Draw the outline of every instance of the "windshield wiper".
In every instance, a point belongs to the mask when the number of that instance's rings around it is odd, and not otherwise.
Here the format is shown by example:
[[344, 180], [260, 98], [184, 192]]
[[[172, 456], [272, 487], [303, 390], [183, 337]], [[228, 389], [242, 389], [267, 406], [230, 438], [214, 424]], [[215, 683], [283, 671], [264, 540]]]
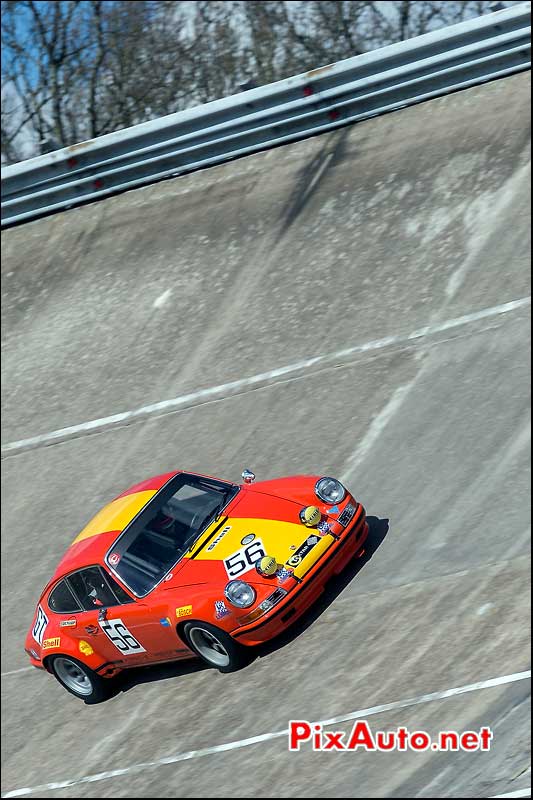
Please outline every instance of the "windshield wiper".
[[235, 487], [230, 487], [221, 491], [222, 496], [222, 500], [220, 502], [213, 510], [206, 519], [202, 527], [202, 532], [206, 530], [208, 526], [219, 519], [222, 511], [227, 504], [229, 496], [233, 493]]
[[223, 496], [221, 503], [218, 508], [217, 513], [215, 520], [217, 520], [220, 518], [222, 510], [224, 509], [235, 490], [235, 487], [230, 487], [227, 489], [223, 490], [222, 494]]
[[187, 552], [189, 552], [194, 549], [199, 537], [203, 534], [212, 523], [217, 521], [220, 519], [222, 511], [228, 503], [229, 498], [236, 488], [234, 485], [220, 491], [222, 498], [219, 504], [211, 511], [202, 524], [202, 527], [192, 536], [194, 537], [189, 546]]

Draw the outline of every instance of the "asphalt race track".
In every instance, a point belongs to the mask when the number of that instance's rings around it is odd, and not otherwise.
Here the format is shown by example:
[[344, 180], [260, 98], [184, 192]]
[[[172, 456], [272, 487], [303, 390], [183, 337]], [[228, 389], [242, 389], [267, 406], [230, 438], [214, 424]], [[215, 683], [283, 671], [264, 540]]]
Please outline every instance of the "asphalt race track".
[[[307, 140], [2, 232], [2, 665], [3, 797], [485, 797], [528, 790], [530, 779], [529, 583], [530, 495], [530, 75], [523, 73]], [[194, 664], [132, 672], [111, 701], [89, 708], [65, 692], [51, 677], [29, 668], [22, 644], [39, 593], [69, 542], [100, 506], [136, 480], [180, 467], [237, 480], [246, 466], [261, 479], [301, 472], [338, 475], [364, 503], [372, 520], [372, 543], [364, 563], [349, 570], [302, 625], [240, 673], [224, 676]], [[490, 753], [315, 753], [308, 744], [289, 754], [284, 732], [290, 719], [340, 720], [329, 729], [349, 730], [360, 710], [375, 729], [469, 730], [491, 725], [494, 737]], [[108, 417], [159, 403], [128, 423]], [[46, 434], [70, 427], [57, 441]]]

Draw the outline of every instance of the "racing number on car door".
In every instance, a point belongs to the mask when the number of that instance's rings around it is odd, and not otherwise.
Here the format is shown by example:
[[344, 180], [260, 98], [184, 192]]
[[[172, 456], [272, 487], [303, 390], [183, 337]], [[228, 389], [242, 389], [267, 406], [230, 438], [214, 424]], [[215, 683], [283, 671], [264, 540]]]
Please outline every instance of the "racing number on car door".
[[258, 561], [266, 555], [261, 539], [256, 539], [250, 544], [242, 548], [224, 560], [226, 571], [230, 578], [235, 578], [247, 571]]
[[128, 629], [121, 619], [116, 618], [108, 620], [99, 620], [99, 624], [102, 630], [119, 651], [125, 655], [131, 655], [146, 652], [144, 647], [140, 644]]

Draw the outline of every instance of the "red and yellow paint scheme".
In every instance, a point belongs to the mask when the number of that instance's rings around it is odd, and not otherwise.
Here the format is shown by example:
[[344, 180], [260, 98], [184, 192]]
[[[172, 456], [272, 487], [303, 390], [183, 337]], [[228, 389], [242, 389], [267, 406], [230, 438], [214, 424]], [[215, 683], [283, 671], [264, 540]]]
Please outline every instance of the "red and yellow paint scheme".
[[[253, 483], [254, 475], [245, 470], [243, 484], [236, 484], [181, 471], [163, 474], [135, 485], [106, 505], [73, 540], [41, 596], [24, 646], [33, 666], [50, 671], [66, 689], [87, 702], [98, 702], [107, 696], [109, 680], [125, 668], [199, 656], [225, 673], [249, 661], [253, 647], [271, 640], [293, 624], [322, 593], [328, 580], [343, 569], [352, 558], [362, 554], [368, 530], [364, 508], [338, 482], [318, 476], [298, 476]], [[173, 537], [183, 505], [194, 519], [185, 528], [194, 534], [179, 547]], [[207, 497], [218, 492], [219, 506], [195, 528], [195, 520], [201, 519], [201, 505], [196, 498]], [[316, 494], [319, 481], [333, 481], [340, 501], [327, 503]], [[157, 513], [163, 522], [155, 533], [150, 526]], [[159, 554], [152, 562], [150, 546]], [[235, 603], [229, 585], [237, 592]]]

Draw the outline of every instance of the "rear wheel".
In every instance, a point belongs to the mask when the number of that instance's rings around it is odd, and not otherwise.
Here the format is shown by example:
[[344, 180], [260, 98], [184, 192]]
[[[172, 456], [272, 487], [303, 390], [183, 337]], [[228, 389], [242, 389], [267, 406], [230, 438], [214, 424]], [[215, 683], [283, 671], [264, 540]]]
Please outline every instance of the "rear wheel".
[[202, 660], [210, 666], [216, 668], [223, 673], [233, 672], [245, 666], [250, 660], [249, 650], [236, 642], [224, 631], [206, 622], [190, 621], [184, 627], [183, 632], [189, 646]]
[[49, 659], [48, 665], [58, 681], [68, 692], [81, 699], [87, 704], [92, 704], [101, 702], [109, 697], [111, 690], [111, 680], [102, 678], [87, 666], [71, 656], [55, 655]]

